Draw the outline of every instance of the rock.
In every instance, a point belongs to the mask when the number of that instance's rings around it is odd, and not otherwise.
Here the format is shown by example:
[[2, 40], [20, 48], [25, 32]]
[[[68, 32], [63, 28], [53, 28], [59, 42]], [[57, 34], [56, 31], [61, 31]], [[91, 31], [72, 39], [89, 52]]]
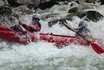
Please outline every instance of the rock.
[[36, 1], [38, 0], [17, 0], [16, 2], [20, 4], [26, 4], [24, 5], [29, 4], [36, 4], [33, 2], [39, 2], [41, 0]]
[[83, 8], [76, 7], [72, 7], [68, 12], [69, 13], [66, 18], [68, 20], [73, 20], [71, 19], [75, 16], [79, 16], [77, 17], [82, 18], [86, 16], [86, 13], [84, 13]]
[[78, 3], [76, 4], [80, 4], [78, 0], [74, 2]]
[[30, 4], [29, 4], [26, 6], [30, 9], [35, 9], [34, 5]]
[[95, 22], [103, 18], [104, 16], [98, 12], [96, 11], [87, 11], [86, 16], [86, 20], [93, 21]]
[[39, 4], [50, 1], [52, 0], [7, 0], [9, 4], [13, 7], [17, 7], [21, 5], [34, 5], [34, 7], [37, 7]]
[[16, 0], [7, 0], [10, 5], [10, 6], [15, 7], [17, 7], [21, 5], [19, 2], [18, 4]]
[[101, 5], [104, 5], [104, 0], [99, 0], [101, 1]]
[[29, 5], [30, 4], [35, 6], [35, 7], [42, 3], [49, 1], [51, 0], [15, 0], [17, 3], [22, 4]]
[[78, 8], [76, 7], [72, 8], [67, 12], [70, 13], [74, 13], [78, 12]]
[[5, 2], [5, 5], [9, 5], [7, 0], [1, 0]]
[[79, 16], [77, 17], [82, 18], [87, 15], [85, 14], [87, 13], [83, 13], [77, 12], [75, 13], [71, 13], [67, 15], [66, 19], [69, 20], [73, 20], [71, 19], [75, 16]]
[[10, 14], [9, 16], [4, 16], [6, 15], [0, 16], [0, 25], [9, 26], [11, 26], [15, 24], [15, 19], [19, 18], [17, 17], [19, 16], [15, 15]]
[[[13, 13], [10, 15], [14, 17], [10, 19], [13, 19], [13, 18], [18, 20], [19, 19], [19, 15], [18, 15], [14, 13]], [[11, 20], [11, 21], [12, 21], [13, 20]]]
[[39, 8], [43, 10], [47, 8], [50, 8], [54, 5], [59, 5], [59, 3], [54, 1], [50, 1], [48, 2], [43, 3], [38, 5], [40, 6], [36, 6]]
[[6, 6], [1, 6], [0, 9], [0, 25], [2, 25], [11, 26], [13, 22], [13, 25], [15, 23], [15, 19], [18, 19], [19, 18], [18, 15], [14, 14], [11, 9], [10, 7]]
[[7, 16], [11, 14], [12, 12], [12, 10], [7, 6], [1, 6], [0, 9], [0, 15], [4, 15]]
[[8, 1], [6, 0], [0, 0], [0, 6], [8, 5]]
[[[12, 9], [13, 13], [15, 13], [19, 15], [20, 14], [28, 14], [28, 12], [33, 13], [32, 12], [28, 7], [24, 5], [20, 5], [22, 6], [19, 6], [15, 8]], [[30, 11], [31, 11], [31, 12], [30, 12]]]
[[97, 6], [96, 5], [88, 4], [89, 3], [85, 4], [76, 4], [75, 2], [73, 7], [72, 3], [73, 5], [73, 1], [71, 4], [72, 7], [69, 9], [68, 13], [74, 13], [79, 12], [83, 12], [83, 10], [88, 9], [95, 9], [93, 8]]
[[5, 4], [5, 2], [1, 0], [0, 1], [0, 6], [6, 5]]
[[95, 3], [96, 0], [86, 0], [86, 2], [91, 3]]

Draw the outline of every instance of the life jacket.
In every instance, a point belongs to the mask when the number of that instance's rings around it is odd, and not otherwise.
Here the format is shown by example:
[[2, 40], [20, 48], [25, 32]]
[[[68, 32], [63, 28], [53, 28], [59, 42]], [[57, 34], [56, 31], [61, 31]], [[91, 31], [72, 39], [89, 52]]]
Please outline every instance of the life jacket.
[[33, 31], [37, 32], [40, 31], [41, 27], [41, 24], [38, 22], [32, 22], [32, 25], [26, 27], [26, 31], [27, 30], [31, 32], [35, 32]]
[[[86, 37], [88, 32], [90, 32], [90, 30], [86, 27], [83, 27], [76, 29], [76, 36]], [[78, 33], [78, 34], [77, 35], [77, 33]]]

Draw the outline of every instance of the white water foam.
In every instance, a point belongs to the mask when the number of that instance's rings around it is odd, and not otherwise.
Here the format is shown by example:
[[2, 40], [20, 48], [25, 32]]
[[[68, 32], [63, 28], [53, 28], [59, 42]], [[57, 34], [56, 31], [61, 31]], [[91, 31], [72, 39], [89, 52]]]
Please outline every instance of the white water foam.
[[[40, 41], [35, 43], [29, 43], [28, 45], [24, 45], [16, 43], [10, 43], [3, 41], [0, 44], [0, 46], [5, 47], [0, 50], [0, 70], [104, 70], [104, 54], [99, 55], [90, 47], [92, 46], [84, 46], [76, 45], [72, 44], [61, 49], [59, 49], [52, 43], [48, 43], [44, 41]], [[63, 35], [72, 35], [73, 37], [74, 33], [73, 32], [68, 30], [68, 29], [63, 26], [62, 27], [58, 24], [53, 25], [50, 29], [47, 24], [48, 22], [48, 20], [45, 21], [41, 20], [42, 26], [42, 30], [39, 32], [46, 33], [51, 33]], [[104, 32], [104, 27], [103, 23], [104, 19], [103, 19], [99, 21], [95, 23], [96, 22], [89, 22], [88, 26], [92, 33], [95, 38], [104, 38], [103, 34]], [[74, 17], [72, 21], [68, 21], [72, 27], [77, 27], [78, 23], [81, 19]], [[27, 20], [31, 18], [31, 15], [27, 15], [24, 19], [24, 21], [27, 25], [30, 21], [31, 20]], [[54, 11], [59, 12], [59, 7], [57, 8], [55, 7], [56, 10]], [[69, 9], [66, 5], [67, 9]], [[50, 10], [49, 12], [46, 13], [50, 13]], [[55, 17], [58, 18], [60, 17]], [[44, 14], [43, 12], [42, 14]]]

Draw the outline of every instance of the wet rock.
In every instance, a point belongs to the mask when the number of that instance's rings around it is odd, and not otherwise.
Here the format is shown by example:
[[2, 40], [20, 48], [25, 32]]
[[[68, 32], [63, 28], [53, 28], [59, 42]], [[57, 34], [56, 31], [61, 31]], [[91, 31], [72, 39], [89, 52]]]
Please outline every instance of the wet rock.
[[96, 11], [87, 11], [86, 16], [86, 20], [93, 21], [95, 22], [103, 18], [104, 16], [98, 12]]
[[5, 2], [5, 5], [9, 5], [8, 1], [6, 0], [1, 0]]
[[51, 0], [15, 0], [15, 2], [21, 4], [25, 5], [29, 5], [30, 4], [35, 6], [35, 7], [42, 3], [49, 1]]
[[0, 15], [4, 15], [7, 16], [11, 14], [12, 12], [12, 10], [7, 6], [0, 6]]
[[[17, 19], [18, 20], [19, 19], [19, 15], [18, 15], [14, 13], [11, 14], [12, 18], [11, 19]], [[11, 21], [12, 21], [13, 20], [11, 20]]]
[[75, 13], [71, 13], [67, 15], [66, 19], [69, 20], [73, 20], [71, 19], [75, 16], [79, 16], [77, 17], [82, 18], [86, 16], [86, 13], [77, 12]]
[[22, 5], [20, 6], [19, 6], [15, 8], [12, 9], [13, 13], [15, 13], [19, 15], [20, 14], [28, 14], [33, 12], [27, 7], [28, 6]]
[[38, 5], [40, 6], [36, 6], [39, 8], [43, 10], [49, 8], [50, 8], [55, 5], [59, 5], [59, 3], [54, 1], [50, 1], [48, 2], [43, 3]]
[[69, 9], [68, 13], [72, 13], [83, 12], [83, 10], [88, 9], [93, 9], [95, 6], [91, 4], [77, 4], [74, 2], [70, 3], [75, 5], [71, 5], [73, 6]]
[[16, 0], [7, 0], [10, 6], [13, 7], [17, 7], [21, 5], [19, 2], [18, 4]]
[[30, 9], [35, 9], [34, 5], [30, 4], [29, 4], [26, 6]]
[[78, 3], [76, 4], [80, 4], [78, 0], [74, 2]]
[[50, 1], [52, 0], [4, 0], [6, 1], [13, 7], [17, 7], [21, 5], [34, 5], [34, 7], [37, 7], [39, 4]]
[[78, 12], [78, 8], [76, 7], [72, 8], [67, 12], [70, 13], [74, 13]]
[[1, 16], [0, 14], [0, 25], [9, 26], [15, 25], [15, 20], [18, 19], [18, 15], [14, 14], [10, 14], [9, 16], [4, 16], [6, 15]]
[[99, 0], [101, 1], [101, 5], [104, 5], [104, 0]]
[[95, 3], [96, 0], [86, 0], [86, 2], [91, 3]]
[[[74, 7], [72, 8], [68, 11], [69, 14], [67, 15], [67, 18], [68, 20], [71, 20], [73, 16], [78, 16], [78, 17], [83, 18], [84, 16], [86, 16], [86, 13], [83, 12], [84, 11], [79, 9], [79, 7]], [[80, 10], [80, 11], [79, 10]]]
[[96, 11], [94, 11], [90, 10], [92, 11], [79, 12], [74, 11], [76, 12], [74, 13], [70, 13], [69, 16], [68, 14], [66, 19], [69, 20], [71, 20], [73, 16], [79, 16], [77, 17], [82, 18], [86, 17], [85, 20], [90, 21], [94, 21], [94, 22], [98, 21], [104, 17], [103, 15]]
[[15, 19], [18, 19], [20, 17], [18, 15], [14, 14], [9, 6], [1, 6], [0, 9], [0, 25], [4, 25], [8, 26], [12, 25], [12, 22], [14, 24], [15, 23]]
[[50, 0], [53, 1], [67, 1], [65, 0]]
[[1, 0], [0, 1], [0, 6], [6, 5], [5, 4], [5, 2]]

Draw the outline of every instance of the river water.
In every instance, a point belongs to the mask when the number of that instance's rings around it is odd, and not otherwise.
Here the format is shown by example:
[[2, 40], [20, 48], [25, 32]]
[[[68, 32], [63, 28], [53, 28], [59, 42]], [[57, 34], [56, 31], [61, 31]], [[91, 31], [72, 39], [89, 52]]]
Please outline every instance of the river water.
[[[16, 43], [1, 41], [0, 40], [0, 45], [1, 49], [0, 50], [0, 70], [104, 70], [104, 54], [100, 54], [100, 55], [95, 52], [94, 51], [91, 47], [92, 46], [84, 46], [76, 45], [72, 44], [61, 49], [58, 49], [54, 44], [45, 42], [46, 41], [41, 41], [34, 43], [30, 43], [27, 45], [20, 44]], [[41, 20], [42, 26], [42, 30], [39, 32], [46, 33], [51, 33], [63, 35], [69, 35], [73, 36], [74, 34], [74, 33], [68, 30], [63, 26], [62, 28], [61, 25], [57, 24], [53, 25], [50, 29], [47, 24], [49, 20], [66, 16], [67, 12], [68, 9], [70, 8], [69, 5], [63, 5], [61, 6], [56, 6], [52, 7], [49, 11], [41, 13], [41, 15], [52, 13], [57, 13], [61, 14], [55, 17], [52, 17], [48, 19], [44, 20]], [[104, 23], [103, 25], [104, 19], [101, 20], [97, 22], [87, 22], [90, 23], [88, 26], [92, 33], [92, 34], [95, 38], [99, 38], [103, 39], [104, 37], [103, 32], [104, 34]], [[79, 19], [78, 17], [73, 17], [73, 19], [72, 21], [68, 21], [72, 27], [77, 27], [79, 21], [83, 19]], [[30, 21], [31, 15], [26, 15], [23, 19], [26, 24], [28, 24]], [[95, 10], [97, 10], [103, 14], [104, 9], [103, 6], [101, 7], [95, 8]]]

